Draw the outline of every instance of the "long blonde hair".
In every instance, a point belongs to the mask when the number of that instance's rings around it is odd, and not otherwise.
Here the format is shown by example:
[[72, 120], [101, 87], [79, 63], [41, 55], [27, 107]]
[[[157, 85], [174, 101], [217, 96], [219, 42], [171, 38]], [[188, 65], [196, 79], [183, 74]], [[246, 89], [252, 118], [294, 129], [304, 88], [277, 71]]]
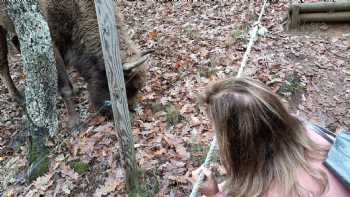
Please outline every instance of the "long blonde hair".
[[[264, 195], [273, 184], [277, 184], [282, 190], [281, 196], [285, 197], [290, 196], [318, 196], [325, 192], [328, 186], [328, 182], [326, 174], [322, 171], [313, 168], [309, 163], [312, 160], [322, 160], [325, 156], [326, 150], [314, 143], [311, 139], [307, 137], [306, 130], [301, 122], [296, 118], [288, 113], [286, 108], [277, 96], [273, 93], [263, 84], [248, 78], [233, 78], [213, 83], [204, 93], [201, 98], [207, 106], [209, 118], [213, 121], [219, 145], [221, 161], [227, 172], [227, 179], [224, 187], [225, 191], [229, 196], [240, 197], [256, 197]], [[302, 169], [316, 181], [319, 185], [319, 192], [310, 191], [298, 183], [297, 177], [296, 173], [297, 169]]]

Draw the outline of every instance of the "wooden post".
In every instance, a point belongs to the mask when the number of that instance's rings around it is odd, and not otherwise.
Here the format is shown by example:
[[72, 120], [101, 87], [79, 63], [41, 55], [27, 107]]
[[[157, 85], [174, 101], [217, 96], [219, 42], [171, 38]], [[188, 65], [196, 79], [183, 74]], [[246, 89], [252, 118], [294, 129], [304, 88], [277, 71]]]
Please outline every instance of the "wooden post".
[[114, 119], [115, 128], [118, 134], [121, 149], [122, 159], [126, 175], [126, 189], [129, 191], [133, 191], [139, 186], [138, 179], [137, 167], [130, 121], [124, 78], [119, 46], [119, 40], [115, 15], [114, 11], [115, 5], [112, 0], [95, 0], [96, 12], [98, 21], [103, 54], [111, 99]]
[[300, 23], [300, 16], [299, 18], [300, 6], [298, 5], [292, 5], [291, 9], [289, 11], [289, 29], [293, 29], [298, 27]]

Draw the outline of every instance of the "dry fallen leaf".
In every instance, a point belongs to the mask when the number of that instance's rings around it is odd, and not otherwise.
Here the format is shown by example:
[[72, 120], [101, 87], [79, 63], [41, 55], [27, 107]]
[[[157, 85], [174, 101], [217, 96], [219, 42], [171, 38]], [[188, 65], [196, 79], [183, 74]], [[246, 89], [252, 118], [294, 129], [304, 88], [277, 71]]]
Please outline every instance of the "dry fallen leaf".
[[186, 184], [188, 182], [188, 178], [185, 176], [169, 176], [168, 179], [177, 182], [175, 183], [179, 183]]
[[106, 195], [110, 193], [115, 191], [118, 187], [119, 190], [122, 186], [123, 188], [123, 181], [121, 179], [117, 179], [114, 177], [108, 177], [103, 185], [98, 188], [93, 195], [95, 197], [100, 197], [104, 195]]
[[102, 123], [106, 120], [106, 118], [102, 116], [96, 116], [92, 117], [90, 120], [89, 118], [88, 125], [91, 126], [96, 125], [100, 125]]
[[186, 160], [190, 158], [190, 153], [188, 153], [185, 147], [181, 144], [176, 144], [178, 145], [175, 145], [176, 152], [179, 157], [184, 160]]
[[60, 166], [61, 168], [61, 173], [66, 176], [74, 180], [77, 180], [79, 178], [79, 174], [77, 173], [67, 165], [66, 165], [62, 163]]
[[[31, 189], [26, 195], [26, 197], [39, 197], [41, 192], [40, 192], [36, 189]], [[10, 194], [8, 197], [12, 197]]]
[[162, 155], [168, 151], [164, 148], [162, 148], [153, 153], [154, 156], [157, 157]]
[[33, 182], [34, 187], [39, 190], [41, 191], [45, 191], [53, 184], [53, 180], [51, 180], [51, 178], [53, 174], [46, 174], [46, 175], [39, 177]]
[[155, 39], [157, 36], [157, 32], [155, 31], [150, 31], [152, 32], [148, 32], [148, 37], [151, 39]]
[[67, 180], [62, 184], [61, 188], [65, 195], [67, 195], [71, 194], [71, 192], [74, 187], [73, 182], [69, 180]]

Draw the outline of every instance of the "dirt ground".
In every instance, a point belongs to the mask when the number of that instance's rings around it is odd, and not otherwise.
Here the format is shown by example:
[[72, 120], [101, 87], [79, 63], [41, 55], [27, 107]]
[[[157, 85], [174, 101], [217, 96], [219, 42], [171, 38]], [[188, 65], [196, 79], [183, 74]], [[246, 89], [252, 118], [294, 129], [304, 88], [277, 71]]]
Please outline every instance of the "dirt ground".
[[[247, 12], [248, 5], [235, 1], [208, 1], [191, 2], [183, 1], [162, 3], [153, 1], [124, 2], [120, 3], [133, 39], [144, 49], [150, 48], [155, 50], [147, 64], [148, 79], [138, 98], [138, 104], [133, 115], [133, 131], [138, 163], [141, 168], [142, 190], [145, 196], [188, 196], [192, 185], [189, 180], [190, 172], [203, 162], [212, 136], [211, 127], [203, 111], [197, 102], [197, 95], [205, 85], [215, 80], [235, 75], [238, 69], [248, 41], [250, 25], [258, 18]], [[289, 6], [285, 3], [278, 3], [269, 6], [261, 24], [269, 30], [255, 42], [245, 73], [267, 84], [284, 99], [289, 102], [290, 110], [297, 115], [314, 121], [334, 131], [350, 128], [350, 24], [306, 24], [296, 31], [285, 31], [284, 20]], [[57, 137], [49, 140], [48, 144], [51, 149], [50, 172], [31, 184], [24, 183], [24, 175], [26, 162], [22, 111], [9, 95], [4, 85], [0, 83], [0, 196], [37, 196], [41, 194], [45, 196], [109, 196], [124, 195], [123, 177], [118, 150], [118, 139], [111, 123], [100, 117], [88, 113], [86, 86], [77, 73], [73, 70], [70, 75], [78, 90], [78, 94], [74, 99], [79, 105], [79, 110], [86, 123], [84, 129], [79, 133], [72, 133], [65, 125], [66, 110], [61, 100], [59, 104], [60, 122], [60, 131]], [[18, 85], [23, 87], [23, 77], [19, 54], [13, 53], [10, 59], [12, 77]], [[253, 6], [257, 14], [260, 10], [261, 1]], [[223, 171], [218, 163], [213, 163], [219, 174]]]

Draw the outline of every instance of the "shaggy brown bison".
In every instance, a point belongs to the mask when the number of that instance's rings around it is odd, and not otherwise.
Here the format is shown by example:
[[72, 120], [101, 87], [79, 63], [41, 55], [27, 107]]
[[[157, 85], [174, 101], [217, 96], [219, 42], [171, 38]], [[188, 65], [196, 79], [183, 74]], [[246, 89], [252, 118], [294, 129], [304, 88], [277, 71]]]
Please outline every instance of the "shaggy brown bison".
[[[101, 109], [105, 101], [109, 99], [109, 92], [103, 57], [100, 41], [99, 34], [98, 24], [96, 16], [94, 1], [90, 0], [39, 0], [40, 7], [43, 14], [47, 20], [52, 38], [58, 75], [58, 87], [60, 94], [65, 102], [69, 116], [69, 126], [75, 126], [79, 121], [79, 115], [75, 110], [75, 106], [71, 99], [73, 92], [73, 88], [65, 69], [65, 66], [70, 65], [74, 67], [84, 79], [87, 83], [90, 101], [90, 107], [95, 110]], [[147, 58], [146, 54], [139, 51], [128, 36], [125, 28], [121, 22], [123, 21], [120, 13], [115, 8], [118, 24], [118, 29], [120, 33], [120, 44], [122, 61], [131, 63], [124, 63], [124, 76], [129, 104], [133, 103], [136, 94], [143, 84], [145, 73], [143, 66], [141, 66]], [[10, 76], [7, 57], [8, 52], [6, 40], [6, 36], [8, 32], [15, 33], [15, 28], [6, 11], [6, 6], [4, 1], [0, 1], [0, 75], [1, 79], [8, 89], [12, 97], [21, 104], [24, 99], [15, 86]], [[19, 42], [16, 36], [11, 39], [15, 46], [19, 49]]]

